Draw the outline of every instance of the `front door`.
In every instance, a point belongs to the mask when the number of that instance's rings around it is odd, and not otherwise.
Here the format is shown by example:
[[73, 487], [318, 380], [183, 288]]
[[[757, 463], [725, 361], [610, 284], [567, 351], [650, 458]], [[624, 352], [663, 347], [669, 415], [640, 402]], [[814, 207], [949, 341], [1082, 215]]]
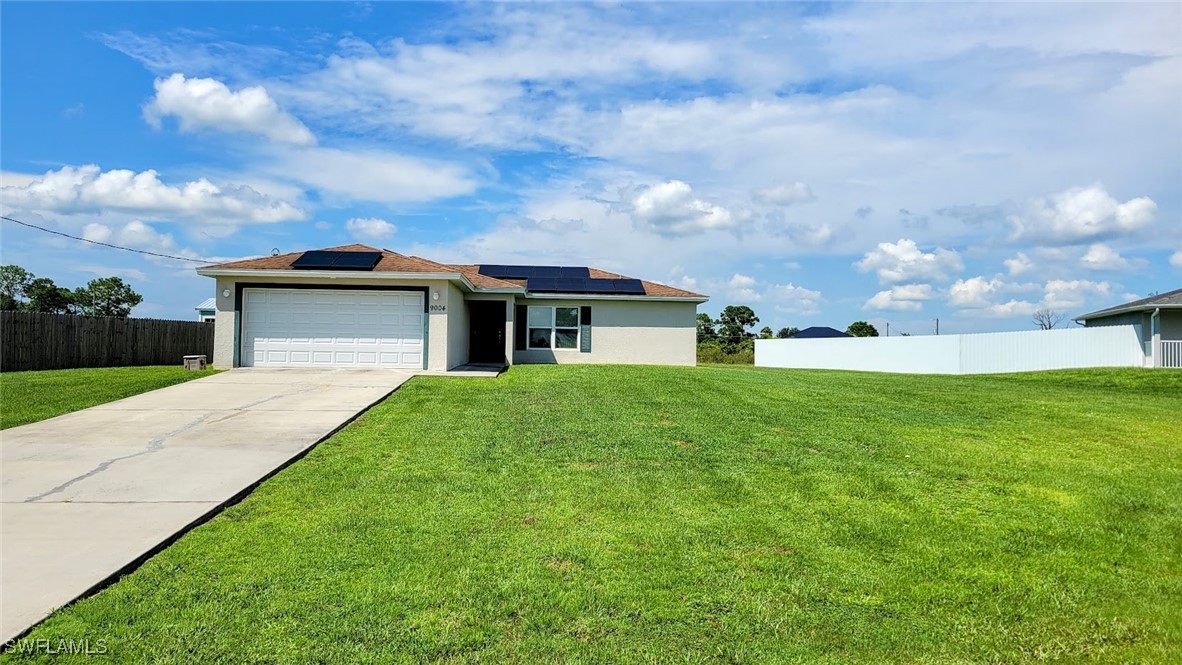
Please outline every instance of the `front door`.
[[507, 303], [503, 301], [468, 301], [470, 328], [469, 363], [505, 363], [505, 331], [507, 316]]

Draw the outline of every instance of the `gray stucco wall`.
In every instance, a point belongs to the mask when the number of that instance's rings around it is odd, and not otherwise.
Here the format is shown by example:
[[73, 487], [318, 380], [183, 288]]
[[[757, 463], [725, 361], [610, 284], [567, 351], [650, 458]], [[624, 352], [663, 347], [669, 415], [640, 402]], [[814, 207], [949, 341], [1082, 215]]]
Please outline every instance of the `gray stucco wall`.
[[696, 303], [649, 301], [629, 301], [517, 298], [516, 305], [592, 307], [592, 351], [586, 354], [576, 349], [534, 350], [514, 350], [514, 363], [611, 363], [634, 364], [696, 365]]
[[1127, 312], [1120, 314], [1100, 318], [1090, 319], [1085, 322], [1086, 327], [1099, 327], [1125, 325], [1135, 325], [1139, 326], [1141, 341], [1147, 355], [1150, 355], [1150, 344], [1152, 340], [1152, 334], [1150, 330], [1150, 314], [1139, 312]]
[[1160, 326], [1161, 339], [1175, 341], [1182, 340], [1182, 310], [1175, 309], [1163, 310], [1160, 313], [1159, 327]]

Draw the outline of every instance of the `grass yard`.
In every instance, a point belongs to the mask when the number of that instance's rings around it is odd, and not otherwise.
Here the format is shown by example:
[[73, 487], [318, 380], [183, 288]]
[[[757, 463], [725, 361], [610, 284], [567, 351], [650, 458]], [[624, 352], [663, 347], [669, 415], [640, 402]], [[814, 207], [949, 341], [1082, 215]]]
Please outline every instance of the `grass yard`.
[[497, 380], [417, 377], [347, 429], [110, 588], [51, 616], [29, 638], [105, 640], [112, 659], [125, 662], [343, 662], [448, 660], [456, 662], [771, 662], [836, 663], [1175, 662], [1182, 649], [1182, 371], [1103, 370], [986, 377], [928, 377], [727, 367], [677, 368], [518, 366]]
[[136, 367], [97, 368], [0, 373], [0, 429], [31, 423], [216, 373], [216, 370], [186, 371], [177, 366], [147, 366]]

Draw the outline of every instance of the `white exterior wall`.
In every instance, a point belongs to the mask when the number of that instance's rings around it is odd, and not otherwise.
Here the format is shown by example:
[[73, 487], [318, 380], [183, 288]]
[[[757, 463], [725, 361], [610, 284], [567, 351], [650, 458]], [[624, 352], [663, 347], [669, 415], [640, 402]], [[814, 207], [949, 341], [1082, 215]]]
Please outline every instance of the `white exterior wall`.
[[[463, 292], [453, 284], [449, 283], [447, 290], [446, 320], [447, 332], [446, 354], [447, 360], [447, 370], [467, 363], [469, 355], [469, 317]], [[439, 302], [443, 301], [444, 294], [441, 293]], [[438, 302], [431, 300], [432, 305]]]
[[979, 374], [1093, 367], [1141, 367], [1145, 359], [1139, 326], [1127, 325], [1040, 331], [1029, 331], [964, 335], [798, 340], [755, 340], [755, 365], [765, 367], [827, 369], [927, 374]]
[[[527, 350], [512, 350], [514, 363], [595, 363], [696, 365], [696, 303], [653, 301], [620, 301], [589, 299], [551, 299], [518, 297], [515, 305], [571, 307], [591, 306], [592, 310], [591, 353], [583, 353], [579, 349]], [[510, 344], [513, 331], [510, 326]]]
[[[215, 336], [213, 366], [222, 369], [233, 368], [238, 324], [234, 303], [237, 282], [251, 283], [304, 285], [313, 284], [318, 288], [331, 289], [342, 286], [369, 285], [427, 287], [426, 299], [428, 310], [428, 331], [426, 336], [428, 369], [443, 370], [450, 368], [448, 350], [449, 344], [448, 315], [451, 308], [450, 303], [459, 302], [459, 308], [463, 311], [463, 294], [446, 280], [380, 280], [348, 278], [311, 280], [307, 277], [296, 274], [290, 277], [261, 276], [246, 278], [217, 277]], [[463, 357], [467, 356], [467, 328], [465, 315], [464, 330]], [[443, 305], [444, 311], [431, 311], [431, 305]], [[226, 288], [231, 293], [228, 297], [221, 295]], [[439, 300], [432, 299], [435, 292], [439, 292]]]

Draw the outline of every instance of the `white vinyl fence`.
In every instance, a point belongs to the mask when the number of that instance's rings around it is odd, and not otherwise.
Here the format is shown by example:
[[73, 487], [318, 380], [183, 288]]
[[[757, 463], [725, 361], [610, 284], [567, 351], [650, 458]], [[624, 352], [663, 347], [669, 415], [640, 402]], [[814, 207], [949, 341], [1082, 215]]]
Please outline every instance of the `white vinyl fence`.
[[826, 369], [929, 374], [979, 374], [1094, 367], [1142, 367], [1145, 361], [1139, 326], [1128, 325], [1041, 331], [1030, 331], [957, 335], [862, 338], [755, 340], [755, 365], [765, 367]]
[[1159, 366], [1165, 368], [1182, 368], [1182, 341], [1168, 341], [1164, 340], [1160, 342], [1160, 362]]

